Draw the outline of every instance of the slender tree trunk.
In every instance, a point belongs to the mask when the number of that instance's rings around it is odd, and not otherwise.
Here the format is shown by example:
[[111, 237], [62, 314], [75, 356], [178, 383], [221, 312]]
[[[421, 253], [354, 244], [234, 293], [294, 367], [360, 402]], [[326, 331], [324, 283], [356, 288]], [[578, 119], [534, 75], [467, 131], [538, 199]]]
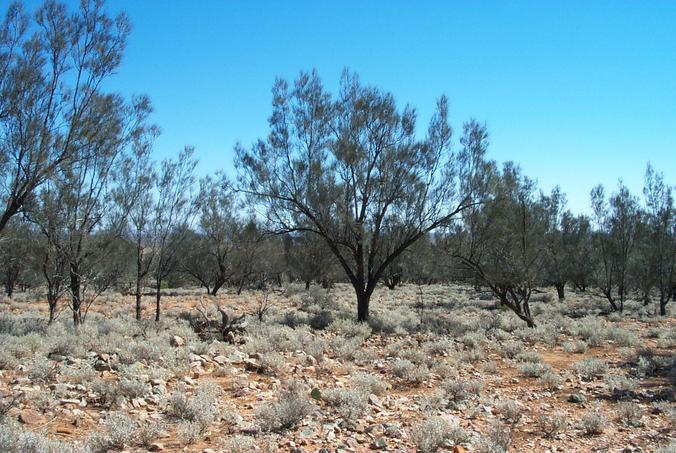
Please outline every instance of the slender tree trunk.
[[161, 289], [161, 278], [158, 276], [156, 283], [156, 306], [155, 321], [158, 322], [160, 321], [160, 311]]
[[662, 296], [661, 295], [659, 304], [660, 308], [660, 315], [662, 316], [666, 316], [666, 306], [669, 300], [669, 298]]
[[140, 284], [141, 283], [137, 282], [137, 287], [135, 297], [136, 302], [135, 305], [135, 314], [136, 320], [140, 321], [142, 318], [141, 314], [142, 308], [141, 301], [142, 303], [142, 296], [141, 291]]
[[136, 280], [136, 290], [135, 299], [136, 297], [135, 312], [136, 320], [141, 321], [141, 302], [142, 296], [141, 289], [142, 291], [141, 285], [143, 277], [143, 259], [141, 243], [141, 237], [140, 232], [137, 237], [137, 258], [136, 263], [137, 267]]
[[73, 314], [73, 318], [74, 326], [77, 327], [82, 324], [81, 307], [81, 285], [79, 272], [79, 268], [77, 264], [71, 263], [70, 268], [70, 280], [71, 298], [71, 302]]
[[306, 280], [305, 283], [305, 289], [306, 291], [310, 289], [311, 282], [308, 280]]
[[557, 291], [558, 299], [560, 300], [564, 300], [565, 298], [565, 283], [557, 283], [555, 286]]

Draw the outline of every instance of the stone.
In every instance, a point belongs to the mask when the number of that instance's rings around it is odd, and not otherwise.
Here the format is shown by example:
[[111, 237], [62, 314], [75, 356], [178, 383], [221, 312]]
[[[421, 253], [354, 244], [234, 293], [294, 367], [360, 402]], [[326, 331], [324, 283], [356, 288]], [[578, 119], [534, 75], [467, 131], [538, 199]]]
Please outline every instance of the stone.
[[148, 449], [148, 451], [154, 452], [158, 451], [162, 451], [164, 450], [164, 446], [162, 443], [154, 442], [156, 443], [151, 443]]
[[221, 365], [224, 365], [228, 363], [228, 358], [222, 355], [216, 355], [213, 360], [217, 363]]
[[382, 403], [380, 399], [374, 394], [370, 394], [368, 399], [370, 404], [371, 404], [377, 407], [382, 407]]
[[466, 452], [465, 448], [460, 445], [455, 445], [453, 451], [453, 453], [466, 453]]
[[573, 393], [568, 396], [568, 401], [574, 403], [583, 403], [587, 400], [585, 396], [581, 394], [577, 393]]
[[47, 418], [43, 415], [35, 410], [29, 409], [24, 409], [19, 415], [18, 420], [22, 423], [28, 425], [41, 425], [47, 423]]
[[387, 448], [387, 443], [384, 437], [380, 437], [375, 440], [375, 441], [371, 443], [371, 448], [378, 450], [384, 449]]
[[178, 336], [174, 335], [176, 336], [172, 336], [170, 340], [170, 345], [174, 347], [180, 347], [185, 345], [185, 341], [182, 337]]

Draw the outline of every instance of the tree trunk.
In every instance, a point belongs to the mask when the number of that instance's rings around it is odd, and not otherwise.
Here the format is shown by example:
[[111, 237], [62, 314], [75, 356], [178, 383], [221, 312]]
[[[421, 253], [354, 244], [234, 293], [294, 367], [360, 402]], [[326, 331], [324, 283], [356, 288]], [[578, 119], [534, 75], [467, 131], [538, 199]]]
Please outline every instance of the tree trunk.
[[305, 283], [305, 289], [306, 291], [310, 289], [311, 282], [308, 280], [306, 280]]
[[142, 296], [140, 288], [140, 285], [137, 284], [137, 288], [135, 296], [136, 303], [135, 304], [135, 316], [136, 320], [140, 321], [142, 319], [141, 315], [142, 305], [141, 307]]
[[77, 327], [82, 324], [81, 308], [80, 289], [80, 279], [78, 266], [75, 264], [71, 264], [70, 269], [70, 278], [71, 300], [72, 309], [74, 326]]
[[211, 291], [211, 295], [214, 296], [215, 296], [220, 289], [225, 283], [225, 279], [223, 279], [221, 278], [215, 282], [214, 286]]
[[666, 316], [666, 306], [669, 300], [669, 298], [664, 297], [660, 297], [660, 304], [659, 302], [660, 310], [660, 315], [662, 316]]
[[564, 300], [565, 298], [565, 283], [559, 283], [555, 285], [557, 291], [558, 299], [560, 300]]
[[14, 283], [8, 278], [5, 284], [6, 293], [7, 297], [11, 299], [13, 295], [14, 285]]
[[369, 308], [370, 298], [373, 292], [373, 288], [369, 289], [368, 285], [367, 288], [363, 289], [355, 287], [355, 291], [357, 296], [357, 322], [367, 322], [369, 318]]
[[142, 296], [141, 291], [141, 284], [143, 277], [143, 260], [141, 244], [141, 238], [139, 233], [137, 240], [137, 261], [136, 290], [135, 299], [136, 297], [135, 314], [136, 320], [141, 321], [141, 300]]
[[157, 277], [156, 288], [156, 306], [155, 321], [158, 322], [160, 321], [160, 311], [161, 289], [161, 278]]
[[49, 324], [50, 326], [53, 322], [55, 318], [56, 312], [57, 301], [55, 297], [51, 295], [48, 295], [49, 317], [48, 325]]

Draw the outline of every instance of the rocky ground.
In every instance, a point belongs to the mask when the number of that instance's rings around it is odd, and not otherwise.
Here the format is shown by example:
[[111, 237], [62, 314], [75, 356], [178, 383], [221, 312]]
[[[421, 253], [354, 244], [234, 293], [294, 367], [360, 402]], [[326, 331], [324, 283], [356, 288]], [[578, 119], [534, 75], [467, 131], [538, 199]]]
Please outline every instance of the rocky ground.
[[[0, 397], [0, 451], [197, 451], [442, 451], [627, 452], [676, 451], [674, 390], [676, 383], [676, 319], [654, 316], [655, 307], [630, 302], [624, 314], [603, 315], [606, 305], [598, 296], [570, 293], [565, 302], [558, 302], [549, 291], [537, 294], [532, 305], [539, 327], [530, 329], [511, 313], [500, 309], [490, 294], [461, 286], [405, 286], [392, 291], [381, 289], [373, 296], [371, 325], [355, 324], [352, 290], [342, 284], [328, 292], [317, 287], [307, 291], [293, 285], [283, 290], [207, 297], [191, 290], [164, 297], [162, 323], [132, 320], [132, 299], [112, 294], [94, 304], [85, 324], [75, 332], [65, 311], [52, 327], [45, 324], [45, 302], [26, 294], [0, 305]], [[211, 319], [219, 319], [217, 304], [230, 313], [247, 313], [246, 330], [234, 336], [235, 344], [223, 342], [218, 334], [195, 333], [188, 320], [204, 319], [194, 307], [206, 307]]]

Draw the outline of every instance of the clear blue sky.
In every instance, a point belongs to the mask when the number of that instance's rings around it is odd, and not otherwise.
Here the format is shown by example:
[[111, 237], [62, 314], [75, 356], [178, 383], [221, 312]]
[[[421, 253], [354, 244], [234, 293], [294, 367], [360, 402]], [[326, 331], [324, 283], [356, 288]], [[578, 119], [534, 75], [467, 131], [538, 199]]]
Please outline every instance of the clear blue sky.
[[108, 3], [110, 11], [126, 10], [134, 26], [122, 68], [108, 87], [127, 93], [147, 93], [155, 106], [154, 120], [164, 131], [157, 143], [157, 158], [176, 154], [184, 144], [195, 145], [202, 174], [223, 168], [232, 175], [233, 144], [239, 140], [247, 145], [266, 135], [274, 76], [293, 79], [300, 70], [317, 69], [328, 87], [334, 91], [343, 67], [358, 71], [362, 80], [393, 92], [400, 103], [418, 107], [420, 126], [425, 126], [438, 95], [449, 95], [453, 125], [457, 132], [470, 116], [486, 122], [491, 135], [490, 156], [500, 161], [514, 160], [547, 191], [558, 183], [568, 195], [569, 205], [574, 211], [588, 211], [590, 189], [599, 182], [613, 189], [620, 176], [634, 193], [640, 193], [646, 162], [650, 160], [673, 186], [676, 182], [676, 1], [467, 1], [463, 2], [361, 1], [234, 1], [122, 0]]

